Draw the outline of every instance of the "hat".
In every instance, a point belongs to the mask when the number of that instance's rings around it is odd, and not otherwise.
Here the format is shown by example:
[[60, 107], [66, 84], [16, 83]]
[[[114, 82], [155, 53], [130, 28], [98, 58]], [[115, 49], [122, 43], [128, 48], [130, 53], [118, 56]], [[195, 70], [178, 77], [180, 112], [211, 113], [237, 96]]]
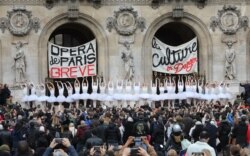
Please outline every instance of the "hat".
[[203, 124], [199, 121], [197, 121], [196, 120], [195, 125], [201, 125]]
[[10, 147], [8, 145], [4, 144], [0, 146], [0, 151], [5, 152], [10, 152]]
[[127, 121], [129, 122], [133, 122], [133, 118], [132, 117], [128, 117]]
[[3, 126], [4, 125], [0, 124], [0, 130], [3, 130]]
[[44, 126], [40, 126], [39, 129], [40, 132], [45, 132], [45, 127]]

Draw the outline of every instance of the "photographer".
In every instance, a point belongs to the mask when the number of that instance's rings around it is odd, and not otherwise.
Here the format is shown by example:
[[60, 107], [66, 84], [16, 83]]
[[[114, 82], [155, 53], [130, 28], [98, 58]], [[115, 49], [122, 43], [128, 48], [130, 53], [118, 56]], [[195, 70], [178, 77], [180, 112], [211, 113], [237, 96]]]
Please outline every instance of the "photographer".
[[[129, 136], [128, 140], [126, 142], [122, 147], [118, 154], [118, 156], [127, 156], [131, 155], [136, 156], [138, 155], [143, 156], [157, 156], [157, 155], [156, 151], [155, 151], [153, 146], [150, 145], [146, 137], [141, 137], [143, 143], [146, 145], [147, 149], [148, 150], [146, 150], [141, 147], [133, 148], [129, 148], [132, 143], [134, 142], [135, 138], [136, 137], [130, 136]], [[134, 151], [136, 152], [133, 152]]]
[[[48, 146], [46, 150], [43, 155], [44, 156], [50, 156], [53, 151], [53, 156], [64, 155], [74, 156], [78, 156], [78, 155], [75, 149], [70, 143], [70, 141], [66, 138], [60, 138], [60, 141], [56, 141], [55, 137], [52, 142], [51, 141], [49, 148]], [[55, 149], [59, 144], [64, 145], [62, 146], [67, 148], [67, 153], [62, 149], [61, 148], [57, 149]], [[57, 139], [59, 139], [58, 137]]]

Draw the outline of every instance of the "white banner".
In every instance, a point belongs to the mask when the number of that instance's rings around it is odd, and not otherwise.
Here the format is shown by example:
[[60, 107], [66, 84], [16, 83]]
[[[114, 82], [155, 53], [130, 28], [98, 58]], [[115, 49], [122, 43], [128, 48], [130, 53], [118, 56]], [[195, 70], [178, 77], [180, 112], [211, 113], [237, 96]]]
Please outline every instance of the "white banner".
[[52, 78], [74, 78], [78, 77], [95, 76], [96, 74], [96, 41], [95, 39], [91, 41], [82, 45], [75, 47], [64, 47], [50, 43], [48, 45], [48, 49], [49, 77]]
[[178, 46], [170, 46], [165, 44], [155, 37], [154, 37], [152, 41], [152, 70], [155, 71], [164, 73], [175, 74], [186, 74], [193, 73], [198, 71], [198, 67], [197, 62], [198, 64], [197, 51], [197, 37], [188, 42]]

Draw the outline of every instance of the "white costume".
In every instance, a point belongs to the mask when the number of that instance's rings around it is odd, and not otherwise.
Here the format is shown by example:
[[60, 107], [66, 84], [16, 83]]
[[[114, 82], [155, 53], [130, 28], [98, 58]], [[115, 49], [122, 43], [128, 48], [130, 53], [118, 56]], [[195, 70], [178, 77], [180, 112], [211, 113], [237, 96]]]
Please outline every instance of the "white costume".
[[25, 84], [22, 91], [23, 93], [23, 97], [21, 101], [23, 102], [27, 102], [28, 100], [28, 88], [26, 84]]
[[66, 99], [64, 95], [63, 96], [64, 92], [64, 86], [62, 83], [61, 86], [58, 84], [57, 85], [59, 94], [56, 99], [57, 99], [57, 102], [61, 103], [66, 101]]
[[42, 102], [47, 101], [49, 97], [47, 95], [46, 97], [46, 92], [44, 84], [41, 84], [40, 87], [40, 96], [38, 97], [38, 101]]
[[38, 98], [36, 94], [36, 89], [34, 85], [32, 85], [31, 89], [31, 93], [28, 97], [28, 101], [36, 101]]
[[46, 100], [50, 103], [53, 103], [57, 101], [56, 97], [55, 96], [55, 92], [54, 88], [50, 88], [52, 89], [49, 89], [50, 93], [50, 95], [48, 99]]
[[88, 85], [89, 85], [86, 79], [86, 81], [83, 80], [82, 83], [82, 93], [80, 95], [80, 99], [85, 100], [89, 98], [90, 98], [90, 94], [88, 94], [87, 90], [88, 92]]

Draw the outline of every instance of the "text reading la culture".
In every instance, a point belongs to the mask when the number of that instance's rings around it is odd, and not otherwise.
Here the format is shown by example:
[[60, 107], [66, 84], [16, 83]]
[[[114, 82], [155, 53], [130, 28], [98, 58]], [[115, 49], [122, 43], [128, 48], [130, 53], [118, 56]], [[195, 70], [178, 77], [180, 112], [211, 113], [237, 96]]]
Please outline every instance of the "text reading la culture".
[[57, 63], [61, 65], [59, 66], [82, 66], [88, 64], [92, 64], [96, 61], [95, 50], [95, 49], [92, 44], [91, 44], [86, 45], [88, 46], [84, 45], [74, 48], [70, 48], [60, 47], [53, 45], [51, 47], [51, 56], [55, 57], [59, 59]]

